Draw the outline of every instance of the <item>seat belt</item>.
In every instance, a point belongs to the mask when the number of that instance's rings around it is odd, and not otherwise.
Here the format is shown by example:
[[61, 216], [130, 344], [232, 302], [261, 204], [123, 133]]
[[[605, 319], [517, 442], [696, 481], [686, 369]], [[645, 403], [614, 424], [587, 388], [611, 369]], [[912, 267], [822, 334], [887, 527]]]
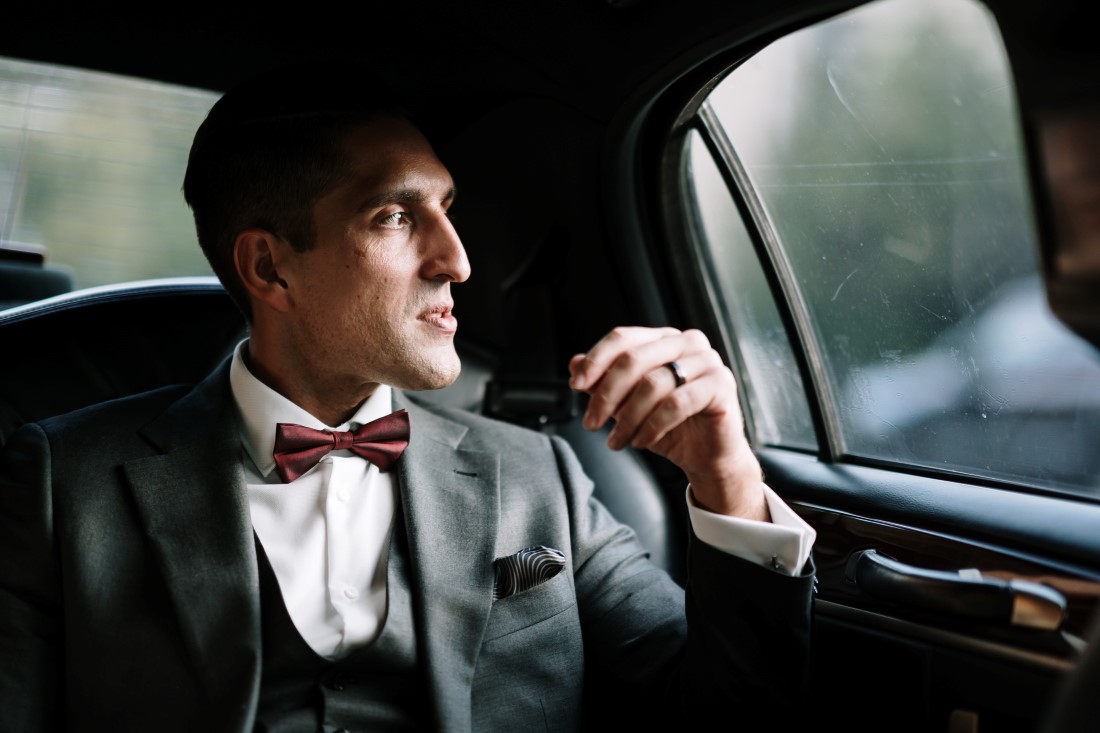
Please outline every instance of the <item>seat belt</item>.
[[556, 424], [567, 422], [579, 414], [579, 397], [568, 385], [567, 365], [561, 354], [556, 319], [555, 298], [561, 291], [560, 284], [563, 278], [562, 264], [568, 260], [563, 256], [569, 247], [569, 235], [561, 226], [554, 226], [526, 259], [504, 283], [504, 305], [510, 318], [507, 346], [499, 366], [486, 386], [483, 414], [535, 429], [552, 432]]

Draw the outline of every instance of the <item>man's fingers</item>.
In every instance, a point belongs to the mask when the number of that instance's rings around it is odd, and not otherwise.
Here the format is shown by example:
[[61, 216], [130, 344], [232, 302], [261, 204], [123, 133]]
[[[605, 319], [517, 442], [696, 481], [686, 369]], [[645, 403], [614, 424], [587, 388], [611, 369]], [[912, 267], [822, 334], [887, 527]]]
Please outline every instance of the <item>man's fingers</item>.
[[[587, 353], [575, 355], [569, 362], [572, 388], [590, 395], [582, 424], [589, 430], [596, 430], [614, 418], [607, 445], [615, 451], [630, 446], [651, 451], [666, 458], [686, 473], [697, 501], [712, 510], [756, 518], [768, 517], [758, 478], [759, 465], [746, 438], [735, 376], [702, 332], [696, 330], [616, 328]], [[667, 365], [677, 362], [681, 375]], [[751, 503], [751, 512], [743, 509]]]
[[636, 422], [634, 416], [651, 410], [658, 400], [676, 386], [675, 374], [666, 364], [676, 361], [687, 379], [721, 364], [720, 359], [703, 334], [697, 331], [680, 332], [673, 330], [670, 334], [656, 339], [645, 340], [618, 351], [616, 358], [604, 368], [599, 378], [587, 388], [590, 398], [583, 421], [586, 428], [592, 430], [597, 429], [613, 416], [618, 421], [626, 421], [631, 428]]
[[716, 397], [729, 389], [732, 376], [715, 354], [708, 353], [682, 358], [680, 364], [687, 381], [679, 387], [672, 371], [662, 366], [647, 373], [614, 413], [615, 425], [609, 437], [609, 447], [619, 449], [629, 444], [639, 448], [649, 448], [682, 423], [710, 406]]
[[570, 383], [574, 390], [586, 391], [602, 379], [607, 370], [625, 354], [643, 345], [682, 334], [680, 330], [670, 327], [654, 328], [632, 327], [619, 327], [614, 329], [593, 346], [588, 352], [574, 356], [569, 363], [571, 375]]
[[704, 406], [705, 402], [696, 404], [700, 389], [706, 389], [697, 382], [671, 391], [661, 399], [649, 405], [652, 408], [642, 414], [632, 409], [630, 418], [617, 419], [608, 437], [608, 446], [615, 451], [630, 445], [639, 448], [646, 448], [677, 425], [681, 423]]
[[[612, 443], [621, 443], [617, 447], [621, 447], [631, 440], [638, 428], [649, 416], [662, 400], [668, 397], [678, 386], [675, 373], [666, 364], [652, 369], [641, 377], [626, 397], [616, 406], [612, 414], [615, 420], [615, 427], [612, 432]], [[679, 371], [685, 377], [685, 384], [700, 375], [707, 367], [705, 358], [700, 356], [683, 357], [677, 362]]]

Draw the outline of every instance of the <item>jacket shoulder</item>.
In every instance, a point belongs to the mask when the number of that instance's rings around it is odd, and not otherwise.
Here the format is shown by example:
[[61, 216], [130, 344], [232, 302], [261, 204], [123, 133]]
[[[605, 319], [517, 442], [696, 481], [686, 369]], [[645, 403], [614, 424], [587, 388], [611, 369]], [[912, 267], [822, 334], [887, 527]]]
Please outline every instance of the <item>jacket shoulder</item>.
[[167, 407], [181, 398], [193, 389], [194, 385], [171, 385], [152, 390], [96, 403], [68, 412], [35, 421], [47, 434], [62, 433], [74, 430], [90, 430], [101, 431], [116, 426], [139, 427], [164, 412]]

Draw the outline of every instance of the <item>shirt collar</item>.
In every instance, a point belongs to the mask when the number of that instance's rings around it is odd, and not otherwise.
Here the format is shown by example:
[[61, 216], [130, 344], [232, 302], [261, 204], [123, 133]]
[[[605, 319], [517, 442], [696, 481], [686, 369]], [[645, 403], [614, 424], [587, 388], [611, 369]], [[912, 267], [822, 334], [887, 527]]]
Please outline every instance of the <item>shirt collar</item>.
[[328, 426], [299, 406], [262, 382], [249, 371], [243, 356], [249, 340], [245, 339], [238, 344], [234, 351], [230, 368], [230, 382], [231, 390], [241, 421], [241, 439], [243, 447], [260, 474], [266, 478], [275, 468], [273, 453], [277, 422], [293, 423], [320, 430], [350, 430], [392, 412], [392, 389], [387, 385], [379, 385], [372, 394], [358, 409], [350, 420], [338, 426]]

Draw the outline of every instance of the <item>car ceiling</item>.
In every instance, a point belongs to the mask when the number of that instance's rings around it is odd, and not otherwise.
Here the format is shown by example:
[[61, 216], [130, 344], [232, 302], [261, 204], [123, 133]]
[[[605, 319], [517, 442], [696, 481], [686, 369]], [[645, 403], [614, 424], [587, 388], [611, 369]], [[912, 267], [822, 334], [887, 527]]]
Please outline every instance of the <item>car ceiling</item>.
[[859, 3], [816, 0], [753, 0], [749, 2], [642, 0], [535, 0], [523, 3], [426, 1], [413, 3], [295, 4], [279, 11], [273, 5], [244, 7], [214, 4], [160, 5], [139, 13], [101, 12], [85, 6], [60, 9], [56, 5], [31, 3], [5, 10], [7, 31], [0, 40], [0, 53], [221, 90], [263, 68], [320, 55], [347, 54], [377, 66], [402, 86], [441, 96], [493, 93], [534, 93], [560, 100], [604, 120], [631, 95], [679, 57], [705, 57], [713, 50], [834, 12]]

